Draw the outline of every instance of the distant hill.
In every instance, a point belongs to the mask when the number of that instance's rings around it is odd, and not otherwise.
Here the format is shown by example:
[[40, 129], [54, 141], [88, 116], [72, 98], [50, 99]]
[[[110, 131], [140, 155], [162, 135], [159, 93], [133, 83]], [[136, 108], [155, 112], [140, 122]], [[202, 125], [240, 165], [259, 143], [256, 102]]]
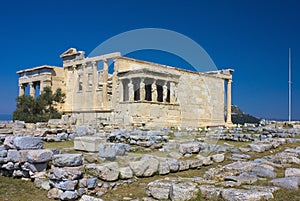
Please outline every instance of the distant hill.
[[231, 118], [232, 116], [232, 122], [235, 124], [241, 124], [248, 123], [259, 124], [259, 123], [261, 119], [259, 118], [257, 118], [249, 114], [245, 114], [240, 108], [237, 107], [239, 106], [233, 105], [232, 106], [232, 113]]

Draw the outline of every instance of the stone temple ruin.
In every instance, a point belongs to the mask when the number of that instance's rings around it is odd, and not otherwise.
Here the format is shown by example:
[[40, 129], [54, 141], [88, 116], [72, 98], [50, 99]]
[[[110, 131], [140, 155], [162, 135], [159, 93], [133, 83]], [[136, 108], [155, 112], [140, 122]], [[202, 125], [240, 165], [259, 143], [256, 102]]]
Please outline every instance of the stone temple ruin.
[[[231, 125], [231, 97], [232, 69], [200, 73], [144, 61], [124, 57], [118, 52], [108, 54], [89, 58], [84, 56], [84, 51], [78, 51], [74, 48], [71, 48], [59, 56], [63, 59], [63, 67], [51, 66], [45, 65], [33, 68], [18, 71], [19, 77], [19, 95], [22, 95], [29, 91], [29, 95], [36, 96], [43, 91], [44, 87], [51, 86], [53, 91], [60, 87], [66, 95], [65, 103], [58, 107], [65, 114], [76, 117], [78, 125], [95, 123], [104, 125], [141, 126], [152, 128], [157, 127], [170, 127], [174, 126], [191, 127]], [[226, 88], [224, 85], [225, 81], [227, 84]], [[108, 64], [112, 60], [112, 65]], [[110, 66], [113, 68], [111, 73]], [[226, 104], [226, 113], [224, 109]]]

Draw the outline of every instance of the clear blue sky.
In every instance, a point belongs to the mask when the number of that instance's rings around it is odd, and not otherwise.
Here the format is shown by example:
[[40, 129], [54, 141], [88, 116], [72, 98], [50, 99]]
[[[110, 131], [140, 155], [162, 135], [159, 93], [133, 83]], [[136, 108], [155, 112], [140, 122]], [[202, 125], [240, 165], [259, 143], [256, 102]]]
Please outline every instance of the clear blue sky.
[[[266, 0], [237, 1], [213, 0], [190, 0], [180, 1], [160, 0], [94, 1], [54, 1], [18, 1], [13, 0], [9, 1], [1, 1], [0, 10], [0, 65], [1, 69], [0, 78], [1, 85], [0, 108], [0, 114], [10, 114], [15, 108], [15, 99], [18, 94], [17, 77], [15, 71], [44, 64], [55, 65], [62, 65], [59, 55], [71, 46], [89, 53], [100, 43], [117, 34], [134, 29], [151, 27], [169, 29], [186, 35], [201, 45], [209, 54], [219, 69], [230, 67], [235, 69], [233, 87], [233, 102], [246, 112], [261, 117], [287, 119], [288, 98], [288, 48], [292, 47], [293, 59], [293, 118], [300, 120], [300, 1]], [[168, 64], [168, 60], [160, 62]]]

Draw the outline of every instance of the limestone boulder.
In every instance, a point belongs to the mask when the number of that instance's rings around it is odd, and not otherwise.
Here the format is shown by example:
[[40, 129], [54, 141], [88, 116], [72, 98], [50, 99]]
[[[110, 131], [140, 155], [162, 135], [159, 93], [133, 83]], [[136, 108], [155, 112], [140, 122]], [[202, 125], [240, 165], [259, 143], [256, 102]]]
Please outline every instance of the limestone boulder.
[[168, 162], [162, 161], [159, 162], [158, 173], [161, 175], [169, 174], [170, 173], [170, 169], [168, 164], [166, 163]]
[[225, 158], [224, 154], [214, 154], [216, 155], [212, 155], [211, 157], [214, 162], [218, 163], [223, 162]]
[[79, 126], [78, 126], [74, 134], [75, 134], [76, 137], [79, 136], [91, 135], [94, 134], [94, 131], [90, 130], [87, 126], [83, 125]]
[[47, 125], [49, 128], [61, 128], [63, 126], [63, 122], [62, 119], [49, 119]]
[[262, 191], [248, 190], [242, 189], [228, 188], [224, 188], [222, 191], [221, 196], [222, 194], [223, 199], [230, 201], [258, 201], [263, 199], [264, 200], [268, 200], [274, 198], [272, 193], [269, 191]]
[[120, 174], [120, 178], [123, 179], [131, 179], [133, 177], [133, 173], [130, 167], [121, 167], [123, 168], [119, 168]]
[[213, 164], [213, 161], [212, 161], [210, 156], [206, 156], [199, 155], [195, 156], [200, 160], [201, 160], [203, 165], [207, 166]]
[[250, 147], [252, 151], [261, 153], [262, 152], [266, 151], [266, 149], [264, 145], [262, 144], [249, 144], [249, 148]]
[[270, 181], [269, 180], [269, 184], [276, 186], [285, 188], [290, 189], [298, 189], [299, 182], [299, 178], [297, 177], [286, 177], [284, 178], [280, 178], [274, 179]]
[[201, 185], [200, 188], [201, 194], [202, 194], [204, 198], [213, 200], [217, 200], [220, 196], [223, 189], [222, 187], [216, 187], [212, 185]]
[[246, 172], [241, 173], [240, 175], [236, 176], [226, 176], [224, 177], [224, 181], [231, 181], [236, 182], [240, 184], [250, 184], [255, 183], [258, 179], [259, 178], [255, 175], [250, 174]]
[[62, 200], [68, 200], [66, 201], [74, 200], [78, 198], [78, 194], [77, 191], [66, 191], [62, 193], [59, 198]]
[[177, 160], [173, 158], [167, 158], [166, 161], [167, 165], [169, 166], [170, 172], [177, 172], [179, 169], [179, 164], [178, 160]]
[[21, 166], [23, 170], [30, 171], [34, 173], [37, 172], [41, 172], [46, 170], [48, 165], [48, 162], [40, 163], [32, 163], [26, 162]]
[[24, 121], [20, 121], [16, 120], [15, 122], [14, 120], [13, 128], [17, 129], [24, 128], [25, 128], [25, 122]]
[[285, 177], [300, 177], [300, 168], [286, 168], [285, 173]]
[[197, 160], [188, 160], [189, 166], [189, 168], [194, 169], [195, 168], [199, 168], [203, 165], [203, 161], [199, 159], [195, 159]]
[[100, 143], [99, 146], [99, 156], [106, 159], [110, 160], [114, 160], [116, 157], [117, 156], [121, 156], [125, 155], [125, 152], [131, 150], [131, 147], [129, 145], [121, 143]]
[[129, 165], [135, 175], [139, 177], [147, 177], [152, 176], [158, 171], [159, 161], [155, 158], [151, 156], [144, 156], [140, 161], [130, 162]]
[[16, 162], [25, 162], [27, 159], [27, 154], [29, 150], [14, 150], [10, 149], [9, 151], [8, 149], [7, 156], [7, 161]]
[[97, 182], [99, 180], [95, 177], [91, 177], [93, 178], [88, 178], [87, 181], [87, 188], [89, 189], [93, 189], [97, 186]]
[[22, 136], [21, 136], [18, 136], [13, 139], [13, 144], [16, 149], [21, 150], [25, 150], [42, 149], [43, 147], [43, 141], [41, 137]]
[[83, 158], [82, 154], [56, 154], [58, 155], [53, 155], [52, 160], [53, 165], [59, 167], [68, 167], [81, 166], [83, 163]]
[[118, 179], [119, 175], [119, 170], [118, 163], [116, 162], [112, 162], [108, 163], [99, 165], [95, 164], [88, 164], [85, 166], [85, 170], [91, 173], [95, 176], [96, 176], [100, 179], [104, 180], [105, 181], [114, 181]]
[[55, 180], [75, 180], [80, 179], [83, 173], [82, 169], [84, 168], [82, 166], [72, 167], [65, 167], [61, 168], [53, 166], [52, 166], [48, 174], [48, 178]]
[[253, 174], [261, 177], [276, 178], [276, 173], [271, 169], [264, 166], [257, 166], [253, 168], [252, 167], [251, 172]]
[[3, 144], [5, 149], [15, 149], [14, 142], [14, 140], [15, 136], [7, 136], [7, 138], [6, 136]]
[[93, 197], [88, 195], [83, 195], [80, 199], [79, 201], [104, 201], [102, 199]]
[[193, 142], [190, 143], [180, 144], [179, 148], [179, 152], [182, 154], [187, 154], [187, 153], [191, 154], [193, 153], [197, 153], [201, 150], [200, 149], [199, 143]]
[[42, 163], [50, 161], [52, 157], [53, 153], [51, 150], [47, 149], [42, 149], [38, 150], [32, 150], [28, 151], [27, 156], [27, 161], [31, 163]]
[[50, 180], [50, 184], [55, 187], [55, 188], [60, 189], [64, 191], [71, 191], [76, 189], [78, 182], [78, 180], [68, 180], [62, 181]]
[[47, 194], [47, 197], [51, 199], [59, 199], [61, 194], [63, 193], [63, 191], [59, 189], [55, 188], [53, 188], [49, 190]]
[[7, 156], [7, 150], [0, 150], [0, 157], [3, 158]]
[[190, 166], [189, 161], [185, 160], [181, 160], [180, 162], [179, 160], [179, 171], [181, 171], [188, 170]]
[[172, 185], [172, 182], [168, 181], [153, 181], [155, 182], [151, 182], [147, 185], [146, 190], [147, 195], [159, 200], [165, 200], [169, 199], [170, 194]]
[[191, 182], [182, 182], [180, 183], [173, 183], [171, 187], [170, 195], [170, 199], [173, 201], [182, 201], [189, 200], [197, 196], [197, 194], [199, 191], [196, 184]]

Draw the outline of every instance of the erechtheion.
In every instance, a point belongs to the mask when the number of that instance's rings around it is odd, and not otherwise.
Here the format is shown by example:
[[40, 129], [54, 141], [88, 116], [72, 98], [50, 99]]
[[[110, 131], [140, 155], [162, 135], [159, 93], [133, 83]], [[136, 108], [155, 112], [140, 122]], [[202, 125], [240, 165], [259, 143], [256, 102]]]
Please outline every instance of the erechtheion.
[[[209, 72], [195, 72], [182, 69], [124, 57], [118, 52], [89, 58], [84, 56], [84, 51], [78, 51], [74, 48], [71, 48], [59, 56], [63, 59], [63, 67], [51, 66], [46, 65], [19, 71], [19, 95], [22, 95], [29, 91], [29, 95], [36, 96], [43, 91], [44, 86], [50, 86], [54, 90], [61, 88], [66, 95], [65, 103], [58, 108], [65, 114], [76, 116], [78, 124], [96, 123], [103, 124], [113, 124], [125, 126], [130, 126], [135, 125], [149, 127], [171, 127], [175, 126], [190, 127], [196, 127], [226, 125], [231, 125], [231, 92], [232, 74], [233, 70], [229, 69]], [[29, 90], [25, 90], [28, 85]]]

